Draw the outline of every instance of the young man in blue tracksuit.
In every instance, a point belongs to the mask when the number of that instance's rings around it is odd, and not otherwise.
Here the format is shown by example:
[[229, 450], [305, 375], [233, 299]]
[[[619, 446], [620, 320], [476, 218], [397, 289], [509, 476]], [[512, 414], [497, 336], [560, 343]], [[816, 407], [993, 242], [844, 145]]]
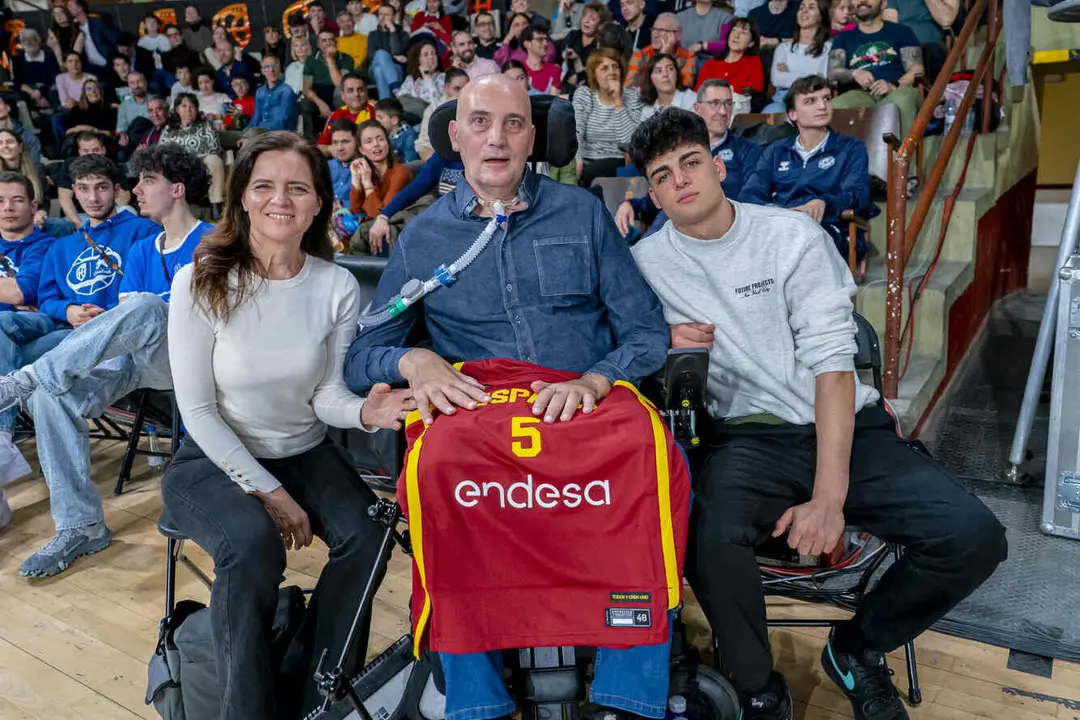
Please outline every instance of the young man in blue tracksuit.
[[[724, 161], [725, 176], [722, 183], [726, 198], [740, 200], [750, 176], [754, 173], [762, 153], [761, 147], [750, 141], [732, 134], [728, 130], [731, 119], [733, 94], [729, 83], [722, 79], [709, 79], [699, 88], [694, 111], [705, 120], [709, 131], [712, 155]], [[667, 220], [667, 215], [657, 207], [650, 193], [640, 197], [627, 200], [620, 204], [615, 216], [616, 225], [624, 237], [628, 237], [635, 218], [656, 216], [645, 235], [655, 233]]]
[[[70, 331], [116, 303], [119, 283], [119, 270], [133, 241], [155, 231], [156, 225], [127, 213], [116, 214], [115, 198], [119, 173], [114, 163], [103, 156], [91, 155], [72, 160], [71, 171], [75, 192], [89, 218], [80, 231], [51, 243], [42, 263], [35, 303], [13, 303], [16, 309], [0, 312], [0, 373], [10, 372], [36, 359], [57, 345]], [[7, 475], [29, 472], [29, 468], [11, 439], [17, 413], [14, 408], [0, 414], [0, 460]], [[86, 241], [84, 233], [91, 237], [96, 248]]]
[[[117, 290], [119, 304], [78, 326], [60, 345], [31, 364], [0, 378], [0, 409], [24, 402], [34, 418], [38, 439], [38, 456], [50, 489], [52, 513], [57, 533], [54, 540], [21, 564], [22, 576], [48, 576], [60, 572], [80, 556], [99, 551], [108, 545], [112, 536], [105, 524], [101, 498], [91, 478], [86, 418], [98, 415], [113, 402], [139, 388], [171, 389], [171, 376], [167, 352], [167, 306], [173, 277], [179, 269], [191, 263], [197, 245], [212, 227], [195, 219], [188, 204], [205, 200], [210, 184], [209, 174], [200, 158], [171, 143], [138, 150], [129, 165], [140, 178], [135, 190], [141, 213], [164, 225], [164, 232], [154, 232], [135, 241], [125, 254], [124, 273]], [[155, 231], [158, 226], [140, 219], [143, 224]]]
[[[760, 160], [753, 178], [744, 188], [741, 200], [750, 203], [774, 205], [803, 212], [822, 225], [832, 238], [842, 256], [848, 257], [848, 238], [846, 224], [841, 224], [840, 215], [846, 210], [852, 210], [864, 217], [875, 217], [880, 210], [871, 202], [867, 150], [859, 139], [828, 129], [833, 113], [831, 87], [823, 76], [807, 76], [794, 82], [785, 97], [788, 116], [800, 131], [794, 138], [777, 142], [769, 146]], [[861, 232], [856, 243], [856, 256], [861, 262], [860, 274], [865, 273], [865, 256], [869, 245]]]
[[[0, 172], [0, 311], [13, 311], [18, 306], [33, 306], [37, 304], [38, 281], [44, 257], [53, 240], [52, 236], [37, 229], [33, 222], [38, 206], [32, 183], [24, 176], [16, 172]], [[12, 440], [13, 420], [0, 430], [0, 453], [7, 453], [0, 456], [0, 528], [11, 521], [12, 514], [3, 491], [3, 486], [30, 472], [30, 466], [16, 449]], [[6, 343], [0, 345], [0, 354], [8, 362], [18, 362], [18, 348]]]

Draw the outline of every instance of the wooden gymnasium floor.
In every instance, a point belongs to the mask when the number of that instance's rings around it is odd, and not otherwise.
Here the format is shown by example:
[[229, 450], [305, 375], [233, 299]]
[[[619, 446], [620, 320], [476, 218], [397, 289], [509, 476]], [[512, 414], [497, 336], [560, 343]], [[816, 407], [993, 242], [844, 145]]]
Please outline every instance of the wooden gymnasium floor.
[[[8, 491], [16, 520], [0, 534], [0, 720], [91, 718], [105, 720], [158, 717], [143, 703], [147, 662], [156, 641], [156, 623], [163, 613], [165, 540], [155, 531], [160, 502], [157, 479], [147, 474], [144, 460], [136, 461], [137, 478], [119, 499], [110, 494], [122, 451], [117, 443], [93, 441], [94, 465], [114, 540], [107, 551], [81, 559], [59, 577], [31, 582], [17, 576], [18, 564], [52, 537], [47, 488], [40, 476], [17, 483]], [[1080, 665], [1054, 662], [1052, 680], [1006, 669], [1008, 651], [929, 632], [917, 642], [925, 703], [910, 713], [917, 720], [962, 720], [976, 717], [1009, 720], [1080, 719]], [[772, 637], [779, 668], [786, 675], [796, 702], [796, 719], [851, 718], [850, 706], [825, 677], [818, 664], [824, 630], [775, 630]], [[375, 603], [372, 647], [379, 651], [407, 630], [410, 577], [408, 559], [397, 552]], [[288, 581], [311, 587], [325, 559], [324, 546], [289, 555]], [[206, 600], [206, 591], [181, 567], [179, 595]], [[700, 637], [705, 626], [700, 611], [692, 607], [687, 618]], [[900, 654], [892, 659], [898, 686], [907, 687]], [[806, 611], [806, 607], [780, 600], [770, 612]], [[205, 555], [192, 547], [191, 554], [202, 567], [210, 568]], [[23, 450], [33, 462], [33, 444], [28, 442]]]

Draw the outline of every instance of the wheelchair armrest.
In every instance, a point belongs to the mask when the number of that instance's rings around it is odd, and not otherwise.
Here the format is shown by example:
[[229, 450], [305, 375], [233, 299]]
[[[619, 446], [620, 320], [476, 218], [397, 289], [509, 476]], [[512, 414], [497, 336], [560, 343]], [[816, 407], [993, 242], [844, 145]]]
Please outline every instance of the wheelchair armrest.
[[697, 431], [697, 413], [704, 408], [709, 358], [708, 350], [701, 348], [673, 348], [668, 351], [667, 360], [659, 378], [659, 407], [676, 441], [688, 448], [696, 447], [701, 443]]

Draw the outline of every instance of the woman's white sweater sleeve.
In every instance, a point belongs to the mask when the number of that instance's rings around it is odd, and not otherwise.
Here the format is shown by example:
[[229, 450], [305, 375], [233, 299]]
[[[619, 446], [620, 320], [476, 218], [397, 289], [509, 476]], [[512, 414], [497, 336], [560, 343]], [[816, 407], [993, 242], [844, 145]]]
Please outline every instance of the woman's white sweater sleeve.
[[[334, 326], [326, 341], [326, 372], [314, 391], [313, 409], [319, 420], [328, 425], [341, 428], [361, 428], [360, 415], [364, 400], [351, 392], [346, 386], [343, 379], [343, 368], [345, 355], [357, 333], [359, 310], [359, 288], [356, 280], [351, 275], [343, 274], [347, 283], [346, 290], [337, 305]], [[376, 428], [363, 428], [371, 432]]]
[[282, 484], [256, 461], [218, 412], [217, 391], [213, 368], [213, 355], [216, 336], [213, 325], [204, 311], [195, 307], [191, 290], [193, 264], [179, 270], [173, 282], [169, 308], [168, 337], [169, 354], [175, 397], [187, 432], [208, 458], [218, 466], [247, 492], [271, 492]]

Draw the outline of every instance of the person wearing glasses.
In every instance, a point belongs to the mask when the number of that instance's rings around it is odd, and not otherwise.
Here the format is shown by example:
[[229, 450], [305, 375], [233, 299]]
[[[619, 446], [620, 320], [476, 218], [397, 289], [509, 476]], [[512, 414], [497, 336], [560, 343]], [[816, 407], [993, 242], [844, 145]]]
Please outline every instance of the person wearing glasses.
[[489, 12], [481, 12], [476, 15], [474, 23], [475, 41], [475, 55], [480, 58], [494, 61], [495, 54], [500, 46], [494, 16]]
[[681, 78], [682, 86], [693, 87], [697, 66], [697, 60], [694, 54], [680, 46], [681, 30], [680, 22], [674, 13], [660, 13], [651, 29], [651, 44], [633, 53], [629, 65], [625, 82], [629, 86], [641, 87], [642, 77], [641, 69], [654, 57], [659, 54], [667, 54], [675, 59]]
[[[705, 120], [708, 129], [712, 155], [722, 160], [725, 170], [722, 181], [725, 196], [739, 201], [745, 187], [755, 171], [762, 154], [762, 147], [728, 131], [733, 107], [733, 94], [730, 84], [722, 79], [712, 79], [704, 82], [698, 91], [693, 111]], [[658, 209], [650, 194], [646, 193], [640, 197], [624, 201], [617, 209], [615, 217], [616, 225], [624, 237], [633, 238], [632, 232], [635, 220], [644, 221], [656, 216], [645, 235], [650, 235], [664, 225], [668, 218], [666, 214]]]
[[249, 127], [270, 130], [296, 130], [299, 110], [295, 92], [283, 81], [281, 63], [278, 57], [273, 55], [265, 55], [260, 63], [265, 84], [255, 92], [255, 111]]

